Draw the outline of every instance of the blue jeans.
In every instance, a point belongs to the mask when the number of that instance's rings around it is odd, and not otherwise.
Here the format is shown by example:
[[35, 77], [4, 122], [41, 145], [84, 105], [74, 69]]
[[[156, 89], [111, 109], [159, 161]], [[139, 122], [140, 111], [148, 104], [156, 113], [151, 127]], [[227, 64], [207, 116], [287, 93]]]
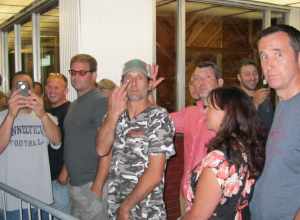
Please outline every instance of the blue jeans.
[[68, 185], [61, 185], [58, 181], [54, 180], [53, 182], [52, 180], [52, 188], [54, 203], [50, 205], [53, 207], [67, 214], [70, 214], [70, 203], [69, 190], [67, 186]]

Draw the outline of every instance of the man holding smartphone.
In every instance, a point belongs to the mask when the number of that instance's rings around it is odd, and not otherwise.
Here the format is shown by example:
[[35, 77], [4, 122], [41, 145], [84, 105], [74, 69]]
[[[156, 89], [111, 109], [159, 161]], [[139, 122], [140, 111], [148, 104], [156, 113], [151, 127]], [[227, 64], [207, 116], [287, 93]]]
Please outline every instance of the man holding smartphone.
[[[60, 148], [61, 139], [61, 135], [55, 118], [45, 112], [42, 99], [36, 95], [30, 90], [32, 87], [32, 79], [27, 73], [19, 72], [14, 75], [12, 82], [12, 92], [8, 102], [8, 110], [0, 112], [0, 166], [2, 171], [0, 174], [0, 181], [31, 196], [48, 204], [52, 203], [53, 197], [51, 187], [51, 182], [48, 153], [48, 142], [55, 149]], [[7, 214], [7, 218], [12, 220], [19, 219], [19, 201], [15, 198], [7, 195], [6, 206]], [[23, 218], [27, 219], [27, 212], [23, 211]], [[23, 204], [24, 209], [28, 207]]]
[[270, 130], [272, 124], [274, 112], [274, 108], [271, 99], [270, 88], [258, 88], [259, 81], [260, 79], [256, 64], [253, 60], [247, 59], [242, 59], [238, 71], [237, 78], [240, 84], [240, 88], [249, 95], [252, 99], [255, 106], [257, 110], [257, 113], [263, 125], [267, 132]]

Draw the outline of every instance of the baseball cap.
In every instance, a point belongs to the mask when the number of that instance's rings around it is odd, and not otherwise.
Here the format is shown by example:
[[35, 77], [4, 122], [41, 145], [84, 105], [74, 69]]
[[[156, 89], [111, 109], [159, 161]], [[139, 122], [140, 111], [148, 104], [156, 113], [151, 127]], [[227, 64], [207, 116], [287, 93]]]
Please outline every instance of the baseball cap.
[[133, 72], [134, 71], [143, 73], [145, 76], [149, 78], [149, 72], [147, 63], [139, 59], [132, 59], [125, 63], [123, 69], [122, 73], [122, 77], [129, 72]]

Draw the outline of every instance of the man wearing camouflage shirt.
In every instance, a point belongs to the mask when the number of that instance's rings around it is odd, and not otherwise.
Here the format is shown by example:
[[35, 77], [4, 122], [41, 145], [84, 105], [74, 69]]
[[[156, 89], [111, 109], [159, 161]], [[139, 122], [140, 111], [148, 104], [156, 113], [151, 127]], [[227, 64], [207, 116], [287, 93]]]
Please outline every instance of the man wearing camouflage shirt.
[[152, 105], [148, 99], [148, 93], [151, 81], [148, 75], [147, 64], [140, 60], [136, 59], [127, 62], [123, 68], [122, 83], [121, 88], [115, 89], [110, 98], [108, 112], [104, 122], [98, 133], [97, 146], [97, 152], [101, 157], [110, 153], [112, 157], [110, 170], [108, 180], [108, 193], [109, 215], [110, 219], [126, 220], [133, 219], [146, 219], [159, 220], [166, 219], [166, 213], [163, 199], [164, 177], [164, 173], [167, 159], [171, 156], [175, 154], [173, 142], [174, 128], [172, 123], [166, 110], [160, 107]]

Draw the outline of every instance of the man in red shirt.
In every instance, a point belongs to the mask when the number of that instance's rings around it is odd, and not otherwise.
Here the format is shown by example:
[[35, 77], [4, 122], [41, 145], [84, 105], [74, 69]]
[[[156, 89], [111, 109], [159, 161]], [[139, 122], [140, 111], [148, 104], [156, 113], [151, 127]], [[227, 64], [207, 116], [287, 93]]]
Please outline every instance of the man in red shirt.
[[[211, 90], [223, 85], [222, 73], [221, 72], [216, 64], [212, 62], [201, 62], [196, 67], [191, 76], [190, 83], [189, 81], [190, 92], [193, 91], [192, 97], [198, 97], [198, 99], [195, 106], [188, 106], [177, 112], [171, 113], [171, 117], [174, 122], [176, 131], [178, 133], [183, 133], [184, 137], [184, 169], [181, 184], [180, 197], [181, 215], [184, 215], [187, 205], [187, 198], [189, 197], [187, 189], [190, 184], [190, 175], [195, 166], [201, 162], [202, 158], [206, 155], [207, 151], [206, 145], [215, 134], [207, 128], [205, 121], [206, 116], [205, 112], [205, 108], [207, 105], [207, 98]], [[156, 80], [157, 72], [158, 72], [157, 67], [152, 67], [152, 77], [154, 88], [160, 83], [162, 79]]]

